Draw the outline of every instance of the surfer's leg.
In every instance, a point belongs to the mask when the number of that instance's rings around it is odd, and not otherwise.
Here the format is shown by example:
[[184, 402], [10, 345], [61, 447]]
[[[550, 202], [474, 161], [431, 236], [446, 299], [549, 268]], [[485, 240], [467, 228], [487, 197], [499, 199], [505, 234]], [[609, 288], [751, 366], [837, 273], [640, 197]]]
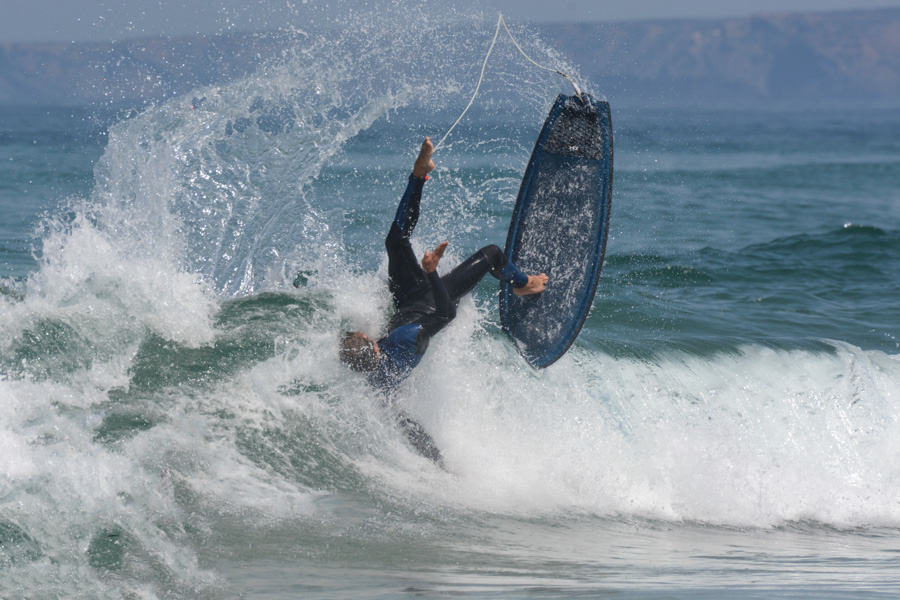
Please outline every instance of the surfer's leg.
[[426, 137], [416, 161], [405, 192], [398, 206], [392, 226], [387, 238], [388, 242], [398, 235], [403, 238], [409, 239], [418, 221], [420, 204], [424, 185], [428, 178], [428, 173], [436, 167], [431, 159], [433, 151], [433, 146], [430, 139]]
[[429, 173], [436, 167], [432, 159], [433, 145], [427, 136], [422, 144], [406, 189], [399, 204], [385, 242], [389, 263], [388, 270], [390, 290], [396, 306], [400, 307], [409, 298], [420, 294], [428, 289], [427, 278], [409, 243], [409, 239], [418, 221], [423, 188]]
[[422, 144], [406, 189], [399, 204], [385, 242], [389, 263], [388, 270], [390, 290], [396, 306], [400, 307], [406, 300], [428, 289], [427, 278], [409, 243], [409, 239], [418, 221], [423, 188], [429, 173], [436, 167], [432, 159], [433, 145], [427, 136]]
[[471, 291], [486, 274], [490, 273], [499, 280], [510, 282], [514, 288], [527, 285], [528, 277], [507, 260], [506, 256], [498, 246], [490, 245], [483, 248], [458, 265], [442, 279], [454, 303]]
[[513, 288], [520, 288], [528, 284], [528, 276], [523, 273], [517, 268], [515, 264], [508, 260], [506, 256], [497, 245], [491, 245], [479, 250], [488, 257], [492, 264], [491, 275], [502, 281], [509, 282]]
[[398, 241], [402, 239], [409, 239], [417, 223], [419, 217], [420, 205], [425, 179], [410, 175], [407, 187], [401, 199], [392, 222], [390, 230], [386, 239], [386, 244]]
[[480, 250], [490, 256], [494, 256], [498, 266], [491, 270], [491, 274], [498, 279], [509, 282], [513, 288], [513, 293], [520, 296], [534, 294], [544, 291], [549, 278], [543, 273], [536, 275], [526, 275], [517, 268], [515, 264], [508, 260], [503, 252], [497, 246], [493, 245]]
[[409, 299], [420, 295], [429, 288], [427, 277], [420, 265], [410, 244], [407, 239], [401, 239], [398, 243], [386, 244], [386, 248], [388, 256], [388, 268], [389, 288], [396, 307], [398, 308], [405, 304]]
[[396, 306], [400, 306], [410, 297], [420, 293], [427, 288], [427, 279], [410, 245], [409, 238], [418, 220], [420, 203], [425, 180], [414, 176], [410, 176], [408, 185], [399, 205], [385, 242], [389, 262], [388, 266], [389, 288]]
[[411, 444], [420, 454], [433, 462], [439, 467], [443, 469], [444, 465], [443, 458], [440, 451], [433, 439], [418, 422], [401, 414], [399, 417], [399, 423]]

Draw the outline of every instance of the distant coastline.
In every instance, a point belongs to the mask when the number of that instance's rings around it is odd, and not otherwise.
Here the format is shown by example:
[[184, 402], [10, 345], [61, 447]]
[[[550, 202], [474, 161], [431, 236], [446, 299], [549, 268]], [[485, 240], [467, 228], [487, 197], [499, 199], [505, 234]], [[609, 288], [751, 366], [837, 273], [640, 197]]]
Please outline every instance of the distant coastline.
[[[827, 104], [852, 103], [900, 105], [900, 9], [875, 9], [844, 12], [765, 14], [743, 18], [692, 20], [658, 20], [587, 24], [545, 24], [532, 27], [578, 68], [580, 73], [612, 101], [645, 104]], [[261, 56], [270, 56], [287, 46], [289, 40], [279, 35], [233, 34], [228, 35], [138, 39], [105, 43], [0, 43], [0, 105], [95, 105], [101, 103], [123, 105], [159, 100], [186, 93], [197, 86], [252, 72]]]
[[766, 14], [730, 19], [643, 21], [611, 24], [549, 25], [541, 27], [545, 39], [570, 57], [585, 77], [604, 88], [610, 96], [632, 101], [712, 104], [771, 102], [775, 103], [828, 104], [846, 102], [900, 105], [900, 9], [872, 9], [843, 12]]

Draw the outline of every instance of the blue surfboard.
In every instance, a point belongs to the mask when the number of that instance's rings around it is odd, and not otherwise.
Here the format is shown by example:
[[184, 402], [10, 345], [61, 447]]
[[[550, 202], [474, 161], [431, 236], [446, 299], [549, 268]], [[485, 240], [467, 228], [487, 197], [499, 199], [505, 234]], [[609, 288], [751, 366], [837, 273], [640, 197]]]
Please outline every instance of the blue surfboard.
[[546, 290], [540, 294], [518, 297], [507, 282], [501, 285], [500, 302], [501, 323], [522, 356], [533, 368], [543, 368], [558, 360], [576, 339], [592, 305], [605, 254], [612, 194], [613, 140], [609, 102], [596, 100], [588, 95], [568, 96], [560, 94], [552, 107], [537, 141], [520, 188], [506, 243], [506, 256], [524, 272], [530, 274], [546, 273], [549, 278]]

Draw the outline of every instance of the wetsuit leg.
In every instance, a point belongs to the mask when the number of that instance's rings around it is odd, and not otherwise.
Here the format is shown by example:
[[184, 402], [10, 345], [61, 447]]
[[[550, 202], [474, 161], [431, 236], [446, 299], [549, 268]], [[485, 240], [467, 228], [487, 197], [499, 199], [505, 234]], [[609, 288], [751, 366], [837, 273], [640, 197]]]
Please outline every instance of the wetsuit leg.
[[419, 216], [419, 208], [425, 180], [410, 175], [408, 186], [399, 205], [385, 242], [389, 262], [388, 266], [389, 286], [396, 307], [400, 307], [410, 298], [418, 295], [428, 289], [427, 278], [412, 249], [409, 240]]
[[502, 281], [508, 281], [515, 287], [522, 287], [527, 284], [528, 278], [511, 263], [497, 245], [490, 245], [483, 248], [458, 265], [448, 274], [441, 278], [452, 300], [456, 302], [471, 291], [487, 273]]
[[412, 298], [418, 297], [428, 289], [428, 283], [426, 275], [419, 264], [413, 250], [406, 239], [400, 245], [387, 247], [389, 287], [396, 309], [402, 307]]

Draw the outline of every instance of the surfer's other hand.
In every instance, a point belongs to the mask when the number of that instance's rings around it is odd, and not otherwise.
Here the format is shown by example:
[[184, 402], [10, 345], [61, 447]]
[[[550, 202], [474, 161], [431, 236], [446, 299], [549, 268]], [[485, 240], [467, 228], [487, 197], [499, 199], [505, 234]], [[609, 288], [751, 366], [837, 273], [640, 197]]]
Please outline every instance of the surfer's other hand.
[[427, 174], [435, 169], [435, 164], [432, 158], [434, 147], [429, 137], [426, 137], [423, 142], [418, 156], [415, 162], [413, 170], [413, 176], [420, 178], [425, 178]]
[[441, 258], [449, 244], [450, 243], [445, 241], [440, 244], [431, 252], [426, 251], [421, 263], [423, 268], [426, 273], [430, 273], [435, 271]]
[[544, 291], [548, 282], [548, 276], [543, 273], [536, 275], [528, 275], [528, 282], [525, 286], [518, 288], [513, 288], [513, 294], [520, 296], [535, 294]]

